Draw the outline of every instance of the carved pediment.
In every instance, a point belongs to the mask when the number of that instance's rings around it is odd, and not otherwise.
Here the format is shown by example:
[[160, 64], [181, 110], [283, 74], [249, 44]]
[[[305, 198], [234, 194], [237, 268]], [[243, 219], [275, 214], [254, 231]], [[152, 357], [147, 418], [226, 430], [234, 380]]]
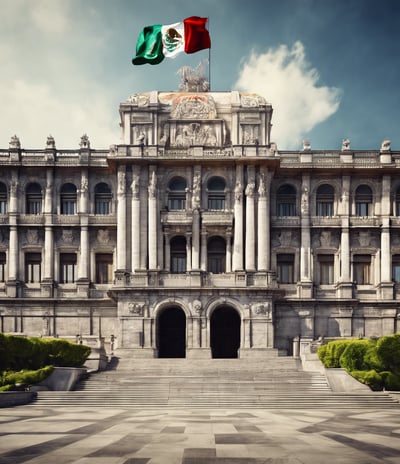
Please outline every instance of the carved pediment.
[[173, 119], [215, 119], [217, 115], [215, 103], [211, 95], [203, 94], [183, 94], [175, 97], [172, 104], [171, 117]]

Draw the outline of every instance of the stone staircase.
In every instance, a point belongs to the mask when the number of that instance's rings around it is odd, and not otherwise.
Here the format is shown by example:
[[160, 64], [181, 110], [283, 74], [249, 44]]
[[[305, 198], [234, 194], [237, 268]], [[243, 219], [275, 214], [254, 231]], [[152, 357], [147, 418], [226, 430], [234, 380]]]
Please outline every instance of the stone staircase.
[[379, 392], [355, 393], [333, 393], [323, 374], [302, 371], [300, 363], [292, 358], [275, 356], [265, 359], [221, 359], [199, 360], [177, 359], [137, 359], [119, 358], [108, 370], [91, 374], [79, 383], [74, 391], [40, 391], [34, 406], [45, 407], [142, 408], [233, 408], [299, 409], [354, 408], [391, 408], [399, 406], [388, 394]]

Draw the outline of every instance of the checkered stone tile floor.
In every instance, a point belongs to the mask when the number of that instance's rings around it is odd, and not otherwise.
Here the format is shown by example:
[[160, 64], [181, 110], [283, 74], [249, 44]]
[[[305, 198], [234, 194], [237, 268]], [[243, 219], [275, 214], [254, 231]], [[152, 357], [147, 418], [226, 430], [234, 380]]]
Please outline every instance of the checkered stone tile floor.
[[0, 409], [0, 464], [211, 464], [306, 464], [336, 462], [342, 464], [400, 463], [400, 408], [396, 407], [391, 410], [309, 410], [218, 410], [171, 410], [170, 411], [78, 408], [42, 409], [26, 406]]

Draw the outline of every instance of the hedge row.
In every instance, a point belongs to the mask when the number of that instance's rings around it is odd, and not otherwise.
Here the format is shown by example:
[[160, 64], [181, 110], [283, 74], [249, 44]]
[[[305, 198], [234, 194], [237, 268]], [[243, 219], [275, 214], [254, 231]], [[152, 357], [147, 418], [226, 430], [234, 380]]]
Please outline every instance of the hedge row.
[[50, 365], [57, 367], [81, 367], [89, 355], [91, 350], [88, 346], [71, 343], [67, 340], [59, 339], [45, 339], [32, 337], [28, 338], [4, 334], [0, 333], [0, 372], [7, 370], [18, 371], [22, 369], [36, 370], [44, 367]]
[[35, 384], [40, 382], [47, 378], [54, 370], [54, 366], [47, 366], [37, 370], [22, 370], [18, 372], [6, 371], [3, 372], [0, 377], [0, 392], [5, 391], [16, 390], [20, 388], [25, 389], [27, 385]]
[[370, 339], [348, 340], [339, 340], [330, 342], [320, 347], [318, 351], [318, 356], [326, 368], [343, 368], [359, 381], [368, 385], [374, 390], [380, 390], [384, 389], [395, 391], [400, 391], [400, 334], [394, 334], [396, 335], [384, 336], [376, 340]]

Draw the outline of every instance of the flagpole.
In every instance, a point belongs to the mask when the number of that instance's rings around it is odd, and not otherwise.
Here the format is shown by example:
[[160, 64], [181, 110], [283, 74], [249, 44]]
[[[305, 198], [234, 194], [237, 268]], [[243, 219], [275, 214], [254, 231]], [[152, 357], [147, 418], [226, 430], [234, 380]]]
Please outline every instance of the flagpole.
[[[211, 91], [211, 47], [210, 45], [209, 52], [209, 84], [209, 91]], [[209, 17], [207, 17], [208, 25], [209, 26], [208, 28], [210, 32], [210, 26]]]

